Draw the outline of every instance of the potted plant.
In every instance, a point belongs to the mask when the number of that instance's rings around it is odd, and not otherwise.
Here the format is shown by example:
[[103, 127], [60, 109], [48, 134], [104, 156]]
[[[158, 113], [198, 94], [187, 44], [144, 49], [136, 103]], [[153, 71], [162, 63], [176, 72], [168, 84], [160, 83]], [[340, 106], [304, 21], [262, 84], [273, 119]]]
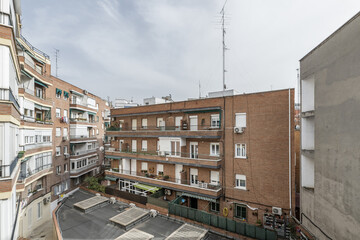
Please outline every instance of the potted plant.
[[163, 180], [165, 180], [165, 181], [169, 179], [169, 177], [170, 176], [167, 175], [163, 176]]

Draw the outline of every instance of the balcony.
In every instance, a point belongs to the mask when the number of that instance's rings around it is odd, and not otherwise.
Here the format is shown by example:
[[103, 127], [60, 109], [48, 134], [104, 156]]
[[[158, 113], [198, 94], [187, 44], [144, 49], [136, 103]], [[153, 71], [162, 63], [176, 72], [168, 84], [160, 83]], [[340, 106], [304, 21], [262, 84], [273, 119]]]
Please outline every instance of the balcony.
[[20, 109], [20, 105], [19, 105], [18, 101], [13, 94], [13, 93], [11, 89], [4, 88], [0, 88], [0, 100], [10, 101], [15, 105], [17, 109]]
[[52, 163], [48, 163], [50, 164], [46, 164], [34, 169], [35, 170], [26, 169], [28, 170], [22, 171], [20, 173], [19, 180], [22, 181], [26, 179], [27, 178], [31, 177], [31, 180], [29, 181], [34, 181], [32, 180], [37, 179], [45, 175], [49, 174], [49, 170], [51, 170]]
[[44, 95], [45, 94], [36, 93], [32, 90], [25, 88], [19, 88], [19, 94], [24, 94], [24, 97], [28, 99], [32, 100], [42, 105], [48, 106], [52, 106], [52, 98], [49, 98]]
[[94, 124], [98, 123], [96, 121], [92, 119], [84, 118], [76, 117], [78, 118], [70, 118], [70, 123], [73, 124]]
[[150, 126], [138, 128], [125, 126], [126, 127], [118, 127], [112, 126], [106, 129], [106, 135], [116, 137], [114, 136], [125, 137], [172, 137], [205, 138], [211, 138], [216, 139], [221, 138], [222, 134], [222, 129], [218, 127], [214, 127], [207, 125], [193, 125], [189, 127], [183, 125], [183, 126]]
[[46, 54], [42, 51], [31, 45], [31, 43], [27, 41], [25, 37], [21, 35], [20, 36], [22, 41], [33, 51], [47, 59], [50, 59], [49, 55]]
[[[10, 165], [0, 165], [0, 178], [7, 178], [11, 177], [13, 171], [16, 166], [18, 161], [18, 157], [16, 157], [11, 163]], [[2, 161], [0, 161], [0, 162], [4, 162]]]
[[153, 186], [172, 189], [178, 191], [190, 192], [194, 193], [198, 195], [202, 195], [212, 197], [220, 197], [222, 187], [219, 185], [213, 185], [209, 183], [197, 182], [193, 183], [186, 179], [178, 179], [167, 176], [150, 174], [146, 172], [137, 172], [126, 170], [111, 169], [104, 172], [106, 176], [111, 176], [117, 178], [121, 178], [138, 182], [151, 185]]
[[87, 134], [86, 135], [84, 134], [78, 134], [76, 135], [70, 135], [70, 141], [73, 142], [84, 142], [93, 141], [97, 139], [97, 138], [98, 137]]
[[98, 149], [98, 147], [97, 147], [93, 149], [83, 150], [75, 150], [70, 153], [70, 158], [74, 158], [76, 156], [81, 156], [86, 155], [92, 153], [96, 153]]
[[76, 178], [93, 170], [95, 166], [96, 167], [97, 167], [99, 162], [98, 159], [97, 160], [92, 162], [93, 163], [88, 164], [85, 166], [79, 168], [71, 169], [70, 170], [70, 178]]
[[108, 148], [111, 150], [106, 150], [106, 158], [127, 158], [148, 161], [158, 162], [170, 164], [179, 164], [191, 166], [196, 167], [200, 167], [214, 169], [219, 169], [221, 166], [221, 156], [213, 156], [202, 154], [198, 154], [197, 158], [193, 158], [190, 153], [183, 153], [177, 152], [172, 154], [178, 156], [172, 156], [170, 152], [131, 152], [117, 151], [112, 148]]

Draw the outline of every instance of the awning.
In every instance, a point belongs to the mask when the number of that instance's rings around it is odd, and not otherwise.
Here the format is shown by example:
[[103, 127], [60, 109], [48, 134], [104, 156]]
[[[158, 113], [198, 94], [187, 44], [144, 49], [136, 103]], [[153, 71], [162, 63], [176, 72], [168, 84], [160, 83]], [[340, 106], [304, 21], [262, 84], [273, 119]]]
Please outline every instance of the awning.
[[69, 97], [69, 93], [65, 91], [64, 92], [64, 96], [68, 98]]
[[161, 189], [161, 188], [156, 187], [143, 184], [138, 183], [133, 185], [135, 187], [149, 192], [154, 193]]
[[182, 196], [186, 196], [199, 199], [212, 202], [217, 202], [216, 199], [214, 199], [210, 198], [197, 195], [189, 193], [184, 192], [183, 191]]
[[85, 96], [83, 94], [78, 92], [74, 90], [70, 90], [71, 93], [81, 96]]
[[106, 155], [105, 157], [109, 159], [122, 159], [122, 157], [114, 156]]
[[61, 95], [62, 94], [62, 90], [57, 88], [56, 89], [56, 94], [60, 94]]
[[51, 108], [43, 106], [36, 104], [35, 103], [35, 108], [40, 109], [38, 110], [43, 110], [47, 111], [51, 110]]
[[35, 78], [35, 83], [44, 87], [48, 88], [48, 85], [45, 84], [36, 79]]
[[105, 176], [105, 180], [116, 181], [117, 179], [117, 178], [109, 176]]
[[32, 79], [33, 77], [25, 71], [23, 70], [20, 71], [29, 78]]
[[31, 157], [31, 156], [25, 158], [21, 161], [22, 163], [28, 161]]
[[96, 116], [96, 114], [91, 112], [88, 112], [89, 116], [90, 115]]

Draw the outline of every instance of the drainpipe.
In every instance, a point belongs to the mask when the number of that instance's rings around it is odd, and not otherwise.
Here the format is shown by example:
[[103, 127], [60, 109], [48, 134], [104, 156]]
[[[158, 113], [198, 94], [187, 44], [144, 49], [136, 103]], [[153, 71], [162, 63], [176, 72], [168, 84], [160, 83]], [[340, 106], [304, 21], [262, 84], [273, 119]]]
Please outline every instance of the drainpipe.
[[291, 92], [289, 87], [288, 93], [289, 109], [288, 108], [289, 114], [289, 149], [289, 194], [290, 212], [290, 216], [292, 216], [292, 182], [291, 165], [291, 119]]

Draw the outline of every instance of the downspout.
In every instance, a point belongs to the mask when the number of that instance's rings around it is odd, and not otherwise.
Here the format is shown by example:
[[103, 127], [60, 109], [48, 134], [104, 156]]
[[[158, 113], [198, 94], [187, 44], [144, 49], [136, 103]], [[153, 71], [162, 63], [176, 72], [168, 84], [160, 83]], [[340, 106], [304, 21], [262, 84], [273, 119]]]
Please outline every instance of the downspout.
[[291, 159], [291, 92], [289, 87], [288, 93], [289, 109], [288, 108], [289, 114], [289, 140], [288, 138], [289, 144], [289, 194], [290, 212], [290, 216], [292, 216], [292, 184]]

